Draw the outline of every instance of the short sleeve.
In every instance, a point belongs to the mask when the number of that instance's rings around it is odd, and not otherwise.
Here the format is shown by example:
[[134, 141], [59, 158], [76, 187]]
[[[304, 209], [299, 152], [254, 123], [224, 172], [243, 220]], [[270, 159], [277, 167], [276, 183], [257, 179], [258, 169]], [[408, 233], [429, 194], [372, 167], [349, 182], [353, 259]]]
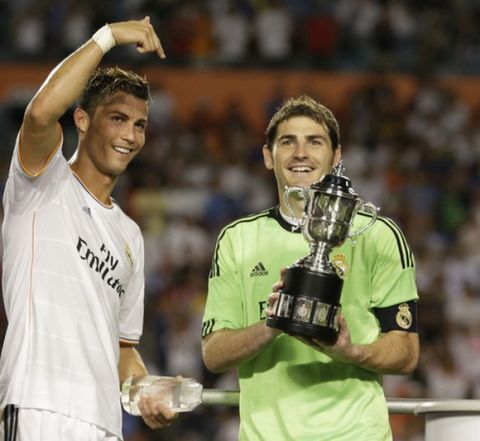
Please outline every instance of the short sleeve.
[[398, 304], [404, 302], [418, 299], [415, 277], [416, 277], [415, 261], [412, 253], [403, 234], [397, 225], [389, 219], [381, 218], [377, 221], [380, 226], [374, 230], [374, 241], [375, 251], [373, 260], [372, 283], [372, 290], [371, 307], [378, 308], [386, 307]]
[[138, 231], [135, 240], [136, 244], [135, 251], [135, 265], [133, 274], [129, 284], [121, 301], [120, 310], [119, 337], [122, 342], [137, 344], [142, 334], [143, 327], [144, 307], [144, 290], [145, 286], [144, 269], [144, 244], [141, 232], [137, 227]]
[[221, 233], [217, 241], [216, 248], [212, 262], [212, 266], [209, 278], [208, 293], [203, 320], [202, 337], [221, 329], [237, 329], [244, 326], [243, 322], [244, 320], [241, 284], [236, 262], [232, 237], [232, 233], [228, 230]]
[[55, 148], [45, 167], [40, 174], [34, 177], [26, 173], [20, 163], [19, 152], [19, 143], [20, 135], [17, 136], [4, 195], [4, 203], [5, 207], [18, 214], [28, 212], [40, 207], [47, 205], [55, 199], [65, 187], [63, 183], [71, 173], [67, 162], [63, 155], [61, 147], [63, 142], [63, 138]]

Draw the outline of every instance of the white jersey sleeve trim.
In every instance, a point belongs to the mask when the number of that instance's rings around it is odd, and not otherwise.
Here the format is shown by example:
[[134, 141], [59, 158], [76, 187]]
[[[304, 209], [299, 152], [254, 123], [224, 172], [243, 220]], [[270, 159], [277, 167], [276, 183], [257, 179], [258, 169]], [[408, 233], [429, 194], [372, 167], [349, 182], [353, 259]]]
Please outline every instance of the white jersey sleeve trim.
[[134, 340], [121, 337], [120, 336], [119, 341], [120, 343], [124, 343], [130, 345], [137, 345], [139, 344], [139, 340], [137, 339]]
[[63, 144], [63, 133], [60, 127], [61, 134], [60, 139], [58, 143], [55, 147], [50, 153], [47, 159], [42, 167], [38, 172], [34, 173], [30, 172], [24, 163], [22, 159], [21, 148], [21, 131], [19, 135], [18, 150], [18, 163], [22, 171], [28, 176], [34, 178], [40, 176], [45, 170], [48, 166], [51, 160]]

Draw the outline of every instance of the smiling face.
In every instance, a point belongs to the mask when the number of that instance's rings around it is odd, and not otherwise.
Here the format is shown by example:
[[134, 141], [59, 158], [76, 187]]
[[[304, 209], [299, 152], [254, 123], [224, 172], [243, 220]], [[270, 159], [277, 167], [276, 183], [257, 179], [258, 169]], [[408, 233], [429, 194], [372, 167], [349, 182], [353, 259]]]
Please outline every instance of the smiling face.
[[98, 105], [91, 117], [82, 109], [75, 109], [75, 121], [80, 134], [80, 142], [78, 152], [78, 162], [81, 168], [75, 172], [81, 175], [101, 174], [109, 177], [113, 180], [126, 169], [131, 160], [137, 155], [144, 145], [148, 113], [148, 102], [125, 92], [117, 92], [108, 103]]
[[283, 213], [288, 214], [284, 207], [283, 196], [286, 186], [295, 186], [306, 187], [319, 180], [333, 168], [341, 160], [341, 151], [340, 146], [333, 150], [332, 143], [325, 125], [317, 122], [306, 116], [295, 116], [283, 121], [278, 125], [275, 138], [270, 150], [266, 144], [263, 148], [264, 163], [267, 169], [273, 170], [275, 175], [281, 208]]

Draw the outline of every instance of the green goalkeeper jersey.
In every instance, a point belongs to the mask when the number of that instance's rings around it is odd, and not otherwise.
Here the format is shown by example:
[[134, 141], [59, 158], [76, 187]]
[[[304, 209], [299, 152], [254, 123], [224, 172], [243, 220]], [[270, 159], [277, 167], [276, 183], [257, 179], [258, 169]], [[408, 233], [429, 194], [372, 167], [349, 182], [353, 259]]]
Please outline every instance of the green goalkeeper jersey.
[[[391, 441], [387, 404], [383, 393], [381, 375], [352, 365], [340, 363], [285, 334], [281, 334], [257, 356], [238, 367], [240, 390], [240, 441]], [[223, 229], [218, 238], [213, 259], [203, 323], [203, 336], [221, 329], [237, 329], [246, 327], [265, 319], [266, 300], [273, 284], [280, 278], [280, 268], [289, 266], [309, 252], [308, 245], [302, 234], [284, 220], [276, 207], [232, 222]], [[329, 258], [343, 276], [344, 282], [341, 298], [341, 307], [349, 327], [353, 343], [368, 344], [378, 339], [382, 333], [372, 308], [382, 308], [417, 299], [414, 258], [400, 230], [391, 220], [379, 217], [373, 225], [352, 244], [351, 239], [332, 251]], [[353, 229], [358, 228], [370, 221], [370, 216], [360, 213], [354, 218]]]

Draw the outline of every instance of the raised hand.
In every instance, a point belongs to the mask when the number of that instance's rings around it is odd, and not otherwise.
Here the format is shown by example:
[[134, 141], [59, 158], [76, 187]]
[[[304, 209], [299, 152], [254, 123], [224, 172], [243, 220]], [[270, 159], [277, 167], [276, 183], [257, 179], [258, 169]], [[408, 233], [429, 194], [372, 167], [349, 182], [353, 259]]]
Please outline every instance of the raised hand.
[[156, 52], [160, 58], [165, 58], [165, 54], [159, 38], [152, 25], [148, 16], [141, 20], [134, 20], [109, 24], [117, 45], [136, 44], [137, 51], [141, 53]]

